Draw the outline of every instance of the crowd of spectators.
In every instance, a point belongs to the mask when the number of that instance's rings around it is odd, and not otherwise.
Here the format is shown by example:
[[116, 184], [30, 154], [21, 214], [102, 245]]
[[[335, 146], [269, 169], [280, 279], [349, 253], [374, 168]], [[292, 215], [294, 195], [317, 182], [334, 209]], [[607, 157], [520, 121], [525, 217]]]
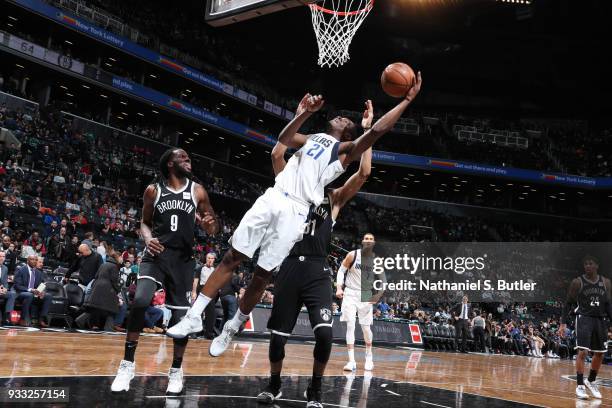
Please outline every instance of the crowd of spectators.
[[[413, 116], [422, 131], [418, 137], [382, 139], [378, 146], [382, 150], [470, 161], [505, 167], [513, 167], [562, 172], [587, 176], [612, 176], [612, 148], [609, 141], [610, 129], [589, 129], [579, 121], [565, 121], [557, 125], [535, 120], [511, 120], [496, 118], [474, 118], [459, 114], [442, 114], [420, 113]], [[95, 1], [86, 3], [80, 2], [85, 7], [96, 6], [97, 10], [138, 29], [141, 34], [138, 38], [144, 45], [162, 52], [177, 48], [181, 51], [175, 55], [188, 63], [240, 88], [261, 96], [290, 110], [295, 108], [297, 101], [281, 96], [267, 77], [246, 64], [251, 55], [242, 58], [240, 39], [233, 36], [219, 36], [198, 18], [192, 18], [201, 15], [201, 8], [188, 12], [171, 7], [163, 7], [168, 17], [163, 19], [150, 19], [159, 6], [143, 1], [128, 5], [118, 1]], [[515, 132], [528, 140], [528, 148], [507, 146], [491, 143], [460, 141], [451, 130], [455, 124], [469, 125], [484, 133], [494, 130]], [[280, 129], [250, 119], [250, 115], [241, 113], [241, 109], [222, 109], [216, 104], [191, 94], [186, 96], [180, 90], [174, 96], [221, 115], [246, 124], [264, 132], [277, 133]], [[115, 65], [105, 68], [126, 78], [138, 81], [134, 73]], [[445, 126], [433, 126], [424, 122], [423, 115], [441, 119]], [[160, 135], [156, 129], [150, 129], [151, 135], [158, 140], [168, 140], [169, 135]], [[51, 1], [55, 6], [68, 7], [67, 3]], [[117, 27], [110, 25], [104, 28], [117, 31]], [[70, 55], [70, 50], [61, 48], [60, 51]], [[66, 47], [64, 43], [57, 47]], [[193, 7], [187, 4], [182, 7]]]

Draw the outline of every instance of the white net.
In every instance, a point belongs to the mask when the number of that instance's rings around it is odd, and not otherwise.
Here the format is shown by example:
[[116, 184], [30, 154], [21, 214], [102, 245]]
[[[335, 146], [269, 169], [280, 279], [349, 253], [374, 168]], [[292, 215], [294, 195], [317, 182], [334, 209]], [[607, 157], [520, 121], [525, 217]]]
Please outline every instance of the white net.
[[355, 34], [372, 9], [374, 0], [324, 0], [315, 3], [309, 4], [311, 11], [313, 25], [318, 45], [319, 53], [318, 64], [323, 67], [341, 66], [350, 59], [349, 48], [351, 42]]

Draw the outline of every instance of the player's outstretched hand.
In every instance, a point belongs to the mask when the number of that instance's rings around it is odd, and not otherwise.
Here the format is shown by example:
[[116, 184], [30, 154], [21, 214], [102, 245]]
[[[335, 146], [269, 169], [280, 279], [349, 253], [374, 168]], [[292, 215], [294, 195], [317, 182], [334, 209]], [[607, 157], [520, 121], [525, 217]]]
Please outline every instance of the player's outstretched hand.
[[315, 95], [308, 98], [307, 97], [306, 106], [306, 110], [311, 113], [312, 113], [316, 112], [322, 108], [325, 102], [322, 96], [320, 95]]
[[362, 128], [367, 129], [371, 128], [374, 114], [373, 109], [372, 101], [368, 99], [365, 103], [365, 108], [362, 119], [361, 124]]
[[420, 91], [422, 83], [422, 78], [421, 73], [422, 72], [418, 71], [415, 84], [411, 87], [406, 96], [405, 99], [411, 102], [417, 96]]
[[153, 238], [146, 242], [147, 250], [150, 253], [154, 256], [156, 256], [160, 254], [164, 251], [164, 247], [159, 241], [157, 238]]
[[301, 100], [299, 103], [295, 113], [296, 117], [300, 115], [307, 110], [307, 106], [309, 98], [313, 96], [309, 93], [307, 93]]
[[208, 235], [212, 235], [216, 234], [217, 230], [217, 225], [216, 220], [209, 212], [205, 212], [203, 217], [196, 213], [196, 218], [201, 228], [205, 230]]

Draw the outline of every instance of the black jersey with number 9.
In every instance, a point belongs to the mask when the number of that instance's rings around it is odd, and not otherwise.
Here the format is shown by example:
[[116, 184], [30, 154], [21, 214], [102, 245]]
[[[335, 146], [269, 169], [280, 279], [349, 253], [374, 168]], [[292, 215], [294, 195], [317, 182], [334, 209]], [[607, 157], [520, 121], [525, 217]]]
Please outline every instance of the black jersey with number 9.
[[166, 186], [161, 183], [156, 184], [157, 195], [154, 205], [152, 224], [152, 233], [153, 237], [158, 239], [165, 247], [184, 250], [185, 253], [191, 253], [194, 240], [196, 202], [194, 197], [195, 183], [188, 179], [187, 182], [181, 190], [175, 191]]

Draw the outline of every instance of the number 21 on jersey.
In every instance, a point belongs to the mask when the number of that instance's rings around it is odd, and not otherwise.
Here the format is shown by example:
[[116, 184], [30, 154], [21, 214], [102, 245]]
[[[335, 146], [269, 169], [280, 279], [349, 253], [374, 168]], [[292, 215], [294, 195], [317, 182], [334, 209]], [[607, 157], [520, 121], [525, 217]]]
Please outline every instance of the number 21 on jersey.
[[314, 158], [316, 160], [320, 157], [325, 150], [325, 148], [319, 144], [318, 143], [314, 143], [313, 147], [312, 147], [307, 151], [307, 155]]

